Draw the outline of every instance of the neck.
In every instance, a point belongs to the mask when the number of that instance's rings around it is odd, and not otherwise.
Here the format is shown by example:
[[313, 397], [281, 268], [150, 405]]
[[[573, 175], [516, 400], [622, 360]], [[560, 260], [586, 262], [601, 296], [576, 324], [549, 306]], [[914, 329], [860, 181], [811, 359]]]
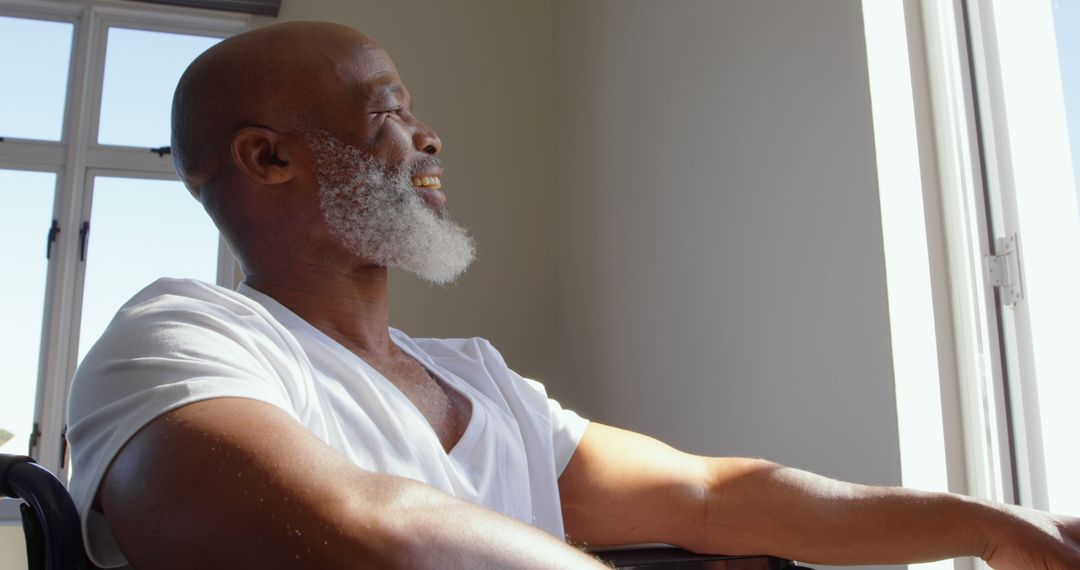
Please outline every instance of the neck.
[[254, 271], [246, 276], [245, 284], [273, 298], [309, 323], [347, 348], [362, 355], [379, 357], [391, 355], [396, 349], [389, 336], [388, 273], [385, 267], [367, 265], [351, 268], [347, 271], [307, 263], [283, 271], [267, 272]]

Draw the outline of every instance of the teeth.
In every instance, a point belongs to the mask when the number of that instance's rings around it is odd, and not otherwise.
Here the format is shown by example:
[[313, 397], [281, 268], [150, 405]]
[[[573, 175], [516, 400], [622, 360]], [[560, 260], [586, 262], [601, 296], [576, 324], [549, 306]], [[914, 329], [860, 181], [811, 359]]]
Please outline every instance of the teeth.
[[418, 177], [413, 177], [411, 181], [414, 186], [426, 188], [437, 189], [441, 188], [441, 178], [437, 176], [416, 176]]

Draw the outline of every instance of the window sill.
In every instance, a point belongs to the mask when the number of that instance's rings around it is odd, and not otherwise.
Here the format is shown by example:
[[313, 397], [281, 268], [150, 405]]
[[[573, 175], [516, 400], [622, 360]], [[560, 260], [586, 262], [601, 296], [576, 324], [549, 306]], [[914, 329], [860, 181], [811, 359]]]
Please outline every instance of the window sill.
[[21, 516], [18, 505], [22, 502], [15, 499], [3, 498], [0, 501], [0, 524], [6, 524], [20, 522], [21, 520]]

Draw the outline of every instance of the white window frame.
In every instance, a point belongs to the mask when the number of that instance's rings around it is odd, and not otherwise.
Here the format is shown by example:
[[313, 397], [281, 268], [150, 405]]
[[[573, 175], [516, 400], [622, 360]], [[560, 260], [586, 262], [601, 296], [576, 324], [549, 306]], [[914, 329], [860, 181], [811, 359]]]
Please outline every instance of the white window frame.
[[[951, 490], [994, 501], [1047, 509], [1048, 474], [1043, 449], [1044, 428], [1040, 419], [1037, 373], [1062, 379], [1080, 379], [1080, 363], [1073, 357], [1078, 342], [1080, 265], [1075, 254], [1080, 235], [1052, 15], [1048, 0], [863, 0], [863, 8], [888, 290], [902, 484], [941, 490], [945, 474]], [[998, 239], [1018, 235], [1020, 279], [1025, 297], [1017, 302], [992, 284], [988, 272], [991, 254], [1001, 254]], [[981, 560], [961, 559], [918, 566], [988, 568]], [[928, 263], [927, 248], [941, 264]], [[1025, 49], [1027, 58], [1017, 57], [1018, 45]], [[920, 169], [933, 174], [920, 180]], [[993, 19], [995, 9], [1008, 14]], [[925, 314], [933, 304], [933, 319]], [[904, 17], [918, 21], [906, 26]]]
[[[1035, 339], [1032, 331], [1046, 330], [1049, 315], [1066, 322], [1080, 322], [1080, 301], [1074, 291], [1080, 275], [1076, 258], [1038, 259], [1043, 252], [1061, 248], [1074, 253], [1080, 237], [1057, 59], [1052, 16], [1047, 4], [985, 0], [921, 0], [948, 264], [951, 306], [964, 431], [967, 492], [977, 497], [1046, 509], [1047, 488], [1036, 374], [1080, 379], [1080, 365], [1073, 356], [1079, 335]], [[1022, 301], [1009, 304], [987, 279], [987, 256], [1001, 253], [995, 242], [1017, 234]], [[1017, 189], [1048, 189], [1036, 205], [1027, 197], [1017, 200]], [[1032, 53], [1018, 66], [1015, 47], [1021, 40]], [[1011, 12], [995, 19], [995, 10]]]
[[996, 0], [966, 0], [972, 34], [971, 42], [984, 147], [992, 236], [996, 240], [1016, 235], [1023, 300], [1010, 305], [997, 304], [1004, 347], [1013, 440], [1016, 503], [1040, 509], [1049, 509], [1048, 478], [1039, 387], [1080, 378], [1080, 365], [1075, 357], [1080, 319], [1080, 297], [1075, 293], [1080, 274], [1076, 247], [1080, 245], [1080, 228], [1055, 32], [1055, 27], [1050, 0], [1011, 2]]
[[[0, 0], [0, 16], [66, 22], [74, 24], [62, 133], [59, 141], [42, 141], [8, 138], [0, 144], [0, 168], [49, 172], [57, 174], [53, 216], [61, 226], [48, 265], [34, 421], [39, 435], [29, 454], [65, 481], [67, 474], [65, 433], [67, 397], [77, 362], [80, 318], [85, 264], [78, 258], [81, 244], [79, 229], [84, 220], [89, 220], [92, 183], [95, 176], [178, 180], [169, 155], [159, 156], [145, 148], [97, 144], [108, 28], [115, 27], [224, 38], [242, 32], [267, 19], [248, 15], [111, 0], [87, 0], [72, 2], [45, 0]], [[234, 287], [239, 277], [237, 265], [224, 241], [219, 239], [217, 284]], [[0, 501], [0, 521], [19, 518], [13, 501]], [[43, 238], [48, 220], [42, 220]]]
[[991, 250], [978, 122], [964, 13], [963, 0], [921, 0], [924, 34], [937, 159], [939, 188], [944, 226], [957, 378], [963, 429], [967, 494], [1008, 504], [1016, 501], [1013, 460], [1010, 441], [1003, 350], [999, 334], [1000, 327], [993, 289], [985, 277], [985, 257]]

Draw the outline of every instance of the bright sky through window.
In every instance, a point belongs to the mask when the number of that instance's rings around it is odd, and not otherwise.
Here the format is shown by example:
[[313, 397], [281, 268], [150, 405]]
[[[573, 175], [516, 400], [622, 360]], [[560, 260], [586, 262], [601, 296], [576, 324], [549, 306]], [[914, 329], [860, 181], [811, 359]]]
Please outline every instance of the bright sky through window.
[[217, 38], [118, 28], [111, 28], [108, 33], [108, 41], [98, 142], [104, 144], [147, 147], [151, 148], [170, 145], [170, 104], [175, 87], [183, 71], [195, 57], [217, 42]]
[[[188, 277], [215, 282], [219, 235], [202, 209], [178, 181], [115, 177], [121, 174], [110, 171], [112, 177], [89, 176], [93, 190], [78, 353], [80, 362], [122, 303], [152, 281], [163, 276]], [[0, 452], [26, 453], [33, 420], [46, 289], [46, 236], [52, 220], [57, 180], [54, 173], [0, 170], [0, 240], [5, 268], [18, 278], [0, 280], [0, 314], [4, 315], [0, 332], [0, 356], [7, 366], [0, 405], [0, 429], [14, 435], [4, 443], [5, 433], [0, 431]], [[108, 29], [99, 137], [99, 143], [149, 148], [169, 145], [171, 97], [181, 73], [197, 55], [221, 39], [208, 37], [145, 31], [116, 27]], [[0, 17], [0, 76], [5, 78], [0, 94], [0, 137], [59, 141], [61, 137], [74, 27], [71, 23]], [[61, 239], [79, 234], [79, 227], [62, 227]]]
[[6, 276], [0, 282], [0, 313], [3, 324], [0, 328], [0, 360], [5, 364], [0, 403], [0, 430], [6, 430], [12, 437], [5, 443], [0, 442], [0, 452], [25, 454], [33, 418], [46, 281], [45, 237], [49, 222], [52, 218], [55, 177], [54, 173], [0, 170], [0, 210], [3, 214], [3, 221], [0, 225], [0, 244]]
[[92, 224], [88, 250], [79, 346], [79, 363], [101, 335], [119, 307], [147, 285], [161, 277], [192, 278], [212, 283], [216, 280], [218, 232], [198, 202], [193, 199], [179, 181], [97, 177], [94, 182]]
[[73, 27], [70, 23], [0, 17], [0, 75], [4, 85], [0, 92], [0, 137], [52, 140], [60, 140], [62, 129]]
[[1057, 42], [1069, 127], [1070, 139], [1078, 201], [1080, 206], [1080, 142], [1080, 0], [1054, 0], [1053, 7]]
[[[1076, 484], [1080, 469], [1080, 459], [1076, 455], [1075, 428], [1076, 409], [1080, 402], [1080, 385], [1075, 378], [1062, 375], [1047, 374], [1038, 377], [1044, 451], [1046, 462], [1047, 484], [1050, 510], [1080, 515], [1080, 487]], [[1080, 206], [1080, 0], [1055, 0], [1052, 4], [1059, 61], [1061, 72], [1078, 206]], [[1061, 263], [1077, 263], [1076, 249], [1080, 244], [1061, 243]], [[1075, 335], [1077, 323], [1062, 323], [1061, 332]]]

